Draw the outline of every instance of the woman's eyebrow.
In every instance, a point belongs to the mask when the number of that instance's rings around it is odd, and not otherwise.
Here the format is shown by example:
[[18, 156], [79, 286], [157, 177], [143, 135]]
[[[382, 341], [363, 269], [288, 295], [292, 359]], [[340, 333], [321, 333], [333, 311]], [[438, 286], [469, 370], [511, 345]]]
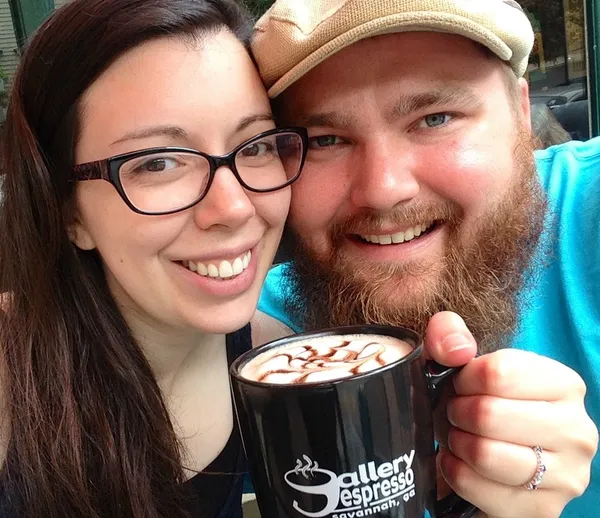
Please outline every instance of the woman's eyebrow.
[[257, 114], [245, 117], [242, 119], [236, 128], [236, 132], [240, 132], [256, 122], [265, 121], [274, 122], [274, 116], [270, 113], [263, 113], [261, 114]]
[[143, 128], [129, 132], [119, 139], [113, 142], [110, 146], [132, 140], [136, 140], [145, 139], [158, 136], [166, 136], [174, 140], [183, 140], [189, 138], [188, 133], [182, 128], [178, 126], [166, 125], [161, 125], [157, 126], [152, 126]]

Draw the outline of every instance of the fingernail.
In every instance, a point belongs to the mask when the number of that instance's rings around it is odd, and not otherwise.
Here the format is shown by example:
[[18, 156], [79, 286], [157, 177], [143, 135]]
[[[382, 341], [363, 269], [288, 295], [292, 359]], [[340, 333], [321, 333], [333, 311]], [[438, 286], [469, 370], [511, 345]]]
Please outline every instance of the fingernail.
[[440, 463], [439, 465], [441, 473], [445, 481], [448, 482], [448, 478], [449, 466], [448, 467], [449, 459], [449, 455], [447, 450], [440, 452]]
[[441, 341], [441, 346], [446, 353], [451, 353], [466, 349], [472, 347], [472, 342], [468, 337], [461, 333], [454, 333], [449, 335]]
[[450, 430], [448, 434], [447, 441], [447, 448], [450, 452], [454, 453], [453, 446], [453, 442], [452, 431]]
[[454, 414], [453, 410], [452, 405], [450, 402], [447, 406], [446, 410], [446, 414], [447, 418], [451, 425], [456, 427], [457, 426], [456, 421], [453, 414]]

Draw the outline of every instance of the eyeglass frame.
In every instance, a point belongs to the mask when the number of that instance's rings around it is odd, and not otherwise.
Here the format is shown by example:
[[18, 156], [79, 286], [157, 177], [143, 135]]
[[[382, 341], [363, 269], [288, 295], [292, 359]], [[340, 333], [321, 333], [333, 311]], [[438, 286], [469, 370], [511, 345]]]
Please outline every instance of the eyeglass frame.
[[[75, 165], [72, 170], [72, 176], [68, 183], [91, 180], [105, 180], [112, 184], [128, 207], [135, 213], [152, 216], [159, 216], [172, 214], [184, 211], [196, 205], [207, 196], [218, 169], [224, 166], [229, 168], [243, 188], [251, 192], [260, 193], [268, 193], [282, 189], [290, 185], [298, 179], [303, 169], [308, 151], [308, 133], [305, 127], [291, 126], [264, 131], [248, 139], [236, 147], [229, 153], [222, 155], [213, 155], [190, 148], [168, 146], [149, 148], [121, 154], [104, 159]], [[130, 160], [161, 152], [182, 152], [204, 157], [209, 163], [210, 167], [209, 176], [205, 190], [198, 199], [182, 208], [174, 210], [159, 212], [147, 212], [135, 207], [128, 197], [122, 185], [120, 177], [120, 168]], [[282, 185], [274, 188], [262, 189], [253, 188], [245, 183], [237, 169], [235, 162], [235, 158], [238, 152], [255, 140], [259, 140], [267, 136], [276, 135], [286, 133], [294, 133], [300, 137], [302, 145], [302, 151], [297, 174]]]

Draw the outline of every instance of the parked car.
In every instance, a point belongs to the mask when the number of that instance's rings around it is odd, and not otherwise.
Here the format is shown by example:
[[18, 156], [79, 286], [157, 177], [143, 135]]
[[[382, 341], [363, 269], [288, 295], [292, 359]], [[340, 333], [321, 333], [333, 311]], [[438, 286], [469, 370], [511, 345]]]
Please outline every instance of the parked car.
[[543, 90], [535, 91], [530, 93], [530, 99], [532, 104], [539, 103], [545, 103], [549, 108], [553, 109], [557, 107], [579, 101], [587, 100], [587, 87], [581, 83], [573, 83], [569, 85], [553, 87]]
[[588, 140], [591, 134], [590, 129], [589, 105], [587, 89], [587, 84], [582, 81], [577, 81], [567, 85], [552, 87], [545, 90], [537, 90], [530, 92], [530, 100], [532, 104], [532, 109], [537, 104], [543, 104], [552, 110], [553, 114], [562, 126], [574, 140]]

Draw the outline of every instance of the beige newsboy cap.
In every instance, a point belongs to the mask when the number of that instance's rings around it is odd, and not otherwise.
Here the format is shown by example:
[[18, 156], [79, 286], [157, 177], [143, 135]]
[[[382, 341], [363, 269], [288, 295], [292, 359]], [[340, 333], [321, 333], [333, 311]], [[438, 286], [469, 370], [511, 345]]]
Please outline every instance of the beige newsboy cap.
[[534, 34], [529, 19], [517, 2], [513, 0], [277, 0], [256, 24], [252, 47], [262, 77], [270, 95], [273, 99], [318, 64], [342, 49], [362, 39], [387, 33], [418, 31], [430, 31], [457, 34], [473, 40], [487, 47], [501, 59], [509, 63], [516, 75], [520, 77], [525, 73], [534, 40]]

